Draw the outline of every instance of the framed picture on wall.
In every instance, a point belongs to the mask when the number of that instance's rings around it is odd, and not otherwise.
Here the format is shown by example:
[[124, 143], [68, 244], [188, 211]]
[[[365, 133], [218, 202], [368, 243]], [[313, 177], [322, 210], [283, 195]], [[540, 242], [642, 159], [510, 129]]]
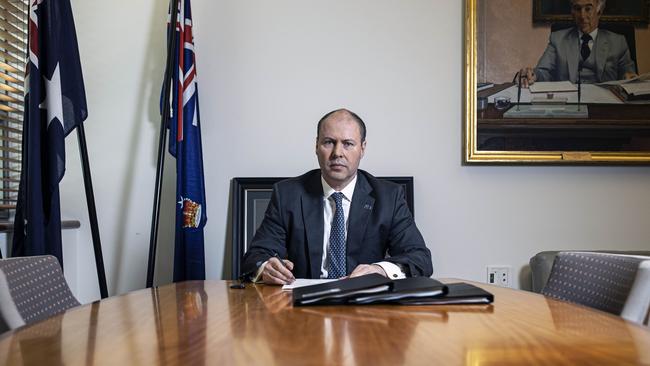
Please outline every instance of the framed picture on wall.
[[[533, 88], [519, 88], [519, 71], [525, 67], [535, 67], [549, 45], [549, 36], [561, 24], [541, 26], [534, 24], [532, 17], [522, 17], [521, 13], [532, 12], [531, 3], [519, 0], [506, 0], [496, 3], [489, 0], [465, 0], [465, 65], [464, 90], [464, 164], [650, 164], [650, 94], [632, 96], [625, 91], [630, 85], [603, 85], [596, 78], [600, 71], [598, 62], [612, 63], [611, 57], [594, 54], [596, 75], [591, 82], [575, 81], [578, 71], [579, 43], [576, 37], [575, 65], [563, 80], [553, 80], [552, 88], [558, 88], [556, 81], [561, 81], [567, 89], [546, 91]], [[599, 35], [610, 33], [627, 53], [626, 58], [629, 68], [646, 78], [650, 78], [650, 31], [647, 27], [635, 28], [628, 24], [601, 22]], [[574, 23], [562, 24], [567, 33], [577, 31]], [[648, 87], [649, 83], [638, 80], [634, 87]], [[615, 73], [607, 82], [625, 79]], [[541, 6], [542, 1], [534, 1], [533, 6]]]
[[[650, 5], [647, 0], [607, 0], [605, 9], [601, 19], [604, 22], [624, 22], [642, 24], [648, 24], [649, 18], [649, 9]], [[563, 22], [568, 22], [572, 21], [570, 14], [570, 0], [533, 0], [533, 22], [538, 23]]]

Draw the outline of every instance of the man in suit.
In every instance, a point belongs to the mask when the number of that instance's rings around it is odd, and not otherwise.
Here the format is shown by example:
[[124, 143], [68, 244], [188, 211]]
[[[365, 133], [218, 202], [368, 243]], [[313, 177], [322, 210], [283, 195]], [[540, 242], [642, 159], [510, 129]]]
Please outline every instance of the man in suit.
[[296, 278], [337, 278], [375, 273], [396, 279], [408, 276], [430, 276], [432, 272], [431, 254], [416, 226], [406, 202], [403, 188], [395, 183], [378, 180], [367, 172], [357, 169], [366, 147], [366, 128], [364, 122], [353, 112], [342, 109], [327, 113], [317, 124], [316, 152], [320, 168], [298, 177], [282, 181], [275, 185], [264, 219], [256, 233], [243, 260], [242, 273], [254, 280], [272, 284], [289, 284]]
[[597, 27], [607, 0], [571, 0], [571, 14], [577, 26], [552, 32], [546, 49], [535, 68], [528, 67], [521, 69], [522, 84], [525, 88], [536, 81], [569, 81], [577, 83], [579, 74], [581, 82], [588, 83], [596, 83], [614, 80], [628, 79], [636, 76], [635, 71], [635, 65], [630, 56], [629, 50], [624, 36]]

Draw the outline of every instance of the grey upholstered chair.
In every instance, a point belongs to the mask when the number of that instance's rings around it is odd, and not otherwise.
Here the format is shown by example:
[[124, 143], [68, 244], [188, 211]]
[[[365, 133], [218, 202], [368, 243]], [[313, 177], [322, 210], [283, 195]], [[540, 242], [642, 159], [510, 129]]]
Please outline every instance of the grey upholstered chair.
[[[32, 257], [19, 257], [0, 260], [0, 327], [12, 329], [44, 319], [73, 307], [80, 305], [71, 292], [66, 282], [56, 257], [50, 256], [34, 256]], [[0, 329], [1, 332], [8, 329]]]
[[548, 282], [542, 291], [543, 295], [558, 299], [580, 304], [614, 314], [639, 324], [643, 324], [650, 306], [650, 257], [621, 255], [587, 252], [560, 252], [555, 259]]

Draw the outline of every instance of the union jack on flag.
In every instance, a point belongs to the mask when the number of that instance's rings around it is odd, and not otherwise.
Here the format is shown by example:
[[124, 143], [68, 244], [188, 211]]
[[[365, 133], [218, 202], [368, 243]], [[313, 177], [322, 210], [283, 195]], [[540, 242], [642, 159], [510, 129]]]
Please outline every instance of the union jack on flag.
[[72, 10], [69, 0], [30, 0], [28, 28], [28, 56], [25, 81], [26, 91], [24, 105], [21, 178], [15, 219], [12, 256], [25, 256], [49, 254], [56, 256], [62, 266], [59, 183], [65, 172], [65, 137], [87, 118], [87, 110], [84, 86]]
[[[169, 144], [169, 151], [176, 159], [177, 174], [175, 251], [174, 264], [174, 281], [195, 280], [205, 280], [204, 237], [203, 229], [207, 220], [199, 111], [199, 107], [190, 0], [178, 0], [178, 15], [173, 28], [168, 26], [168, 32], [172, 32], [171, 42], [175, 42], [177, 52], [173, 55], [170, 118], [168, 125], [170, 133]], [[176, 0], [171, 0], [170, 10]]]

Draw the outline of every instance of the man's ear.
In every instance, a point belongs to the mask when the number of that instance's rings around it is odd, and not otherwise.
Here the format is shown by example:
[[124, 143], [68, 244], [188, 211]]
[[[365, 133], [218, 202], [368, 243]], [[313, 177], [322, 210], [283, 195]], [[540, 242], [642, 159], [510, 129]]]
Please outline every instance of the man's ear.
[[365, 153], [366, 144], [366, 140], [364, 140], [361, 145], [361, 157], [363, 157]]

